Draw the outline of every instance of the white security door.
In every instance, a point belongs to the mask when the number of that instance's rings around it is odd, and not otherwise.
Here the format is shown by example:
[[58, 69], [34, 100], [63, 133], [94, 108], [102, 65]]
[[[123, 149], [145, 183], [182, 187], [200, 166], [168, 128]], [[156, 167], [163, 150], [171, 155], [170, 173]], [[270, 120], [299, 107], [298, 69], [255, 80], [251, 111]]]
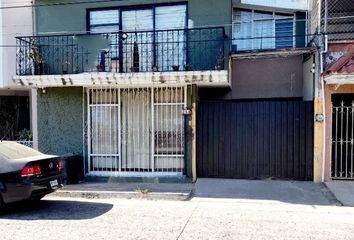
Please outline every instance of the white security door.
[[121, 119], [122, 159], [122, 171], [135, 172], [140, 172], [151, 171], [152, 164], [150, 159], [151, 155], [150, 137], [152, 124], [151, 121], [151, 88], [133, 88], [131, 89], [122, 89], [121, 94]]
[[124, 175], [182, 175], [184, 171], [185, 120], [182, 110], [186, 105], [186, 85], [176, 87], [117, 88], [96, 88], [88, 89], [88, 120], [89, 126], [88, 137], [89, 173], [93, 175], [115, 176]]

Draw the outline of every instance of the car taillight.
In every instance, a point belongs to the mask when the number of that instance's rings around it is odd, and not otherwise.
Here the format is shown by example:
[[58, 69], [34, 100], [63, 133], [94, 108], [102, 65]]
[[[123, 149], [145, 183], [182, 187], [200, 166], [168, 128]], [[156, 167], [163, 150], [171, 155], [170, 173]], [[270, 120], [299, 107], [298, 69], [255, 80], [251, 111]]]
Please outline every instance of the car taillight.
[[59, 170], [62, 170], [64, 168], [64, 164], [62, 160], [59, 160], [57, 166]]
[[40, 175], [41, 173], [41, 169], [39, 165], [27, 165], [29, 166], [25, 166], [22, 170], [21, 173], [21, 177], [27, 177], [36, 175]]

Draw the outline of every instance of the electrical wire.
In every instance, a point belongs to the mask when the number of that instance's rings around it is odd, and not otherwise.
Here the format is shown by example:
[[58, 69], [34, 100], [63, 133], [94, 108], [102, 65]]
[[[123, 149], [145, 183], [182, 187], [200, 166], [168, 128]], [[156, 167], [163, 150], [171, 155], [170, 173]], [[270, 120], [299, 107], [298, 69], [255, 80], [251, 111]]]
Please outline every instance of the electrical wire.
[[6, 6], [2, 6], [1, 5], [0, 10], [8, 9], [25, 8], [34, 8], [42, 7], [61, 6], [73, 5], [86, 4], [95, 4], [99, 3], [116, 2], [120, 2], [125, 0], [97, 0], [87, 1], [87, 0], [85, 1], [66, 2], [51, 3], [43, 4], [39, 4], [21, 5]]

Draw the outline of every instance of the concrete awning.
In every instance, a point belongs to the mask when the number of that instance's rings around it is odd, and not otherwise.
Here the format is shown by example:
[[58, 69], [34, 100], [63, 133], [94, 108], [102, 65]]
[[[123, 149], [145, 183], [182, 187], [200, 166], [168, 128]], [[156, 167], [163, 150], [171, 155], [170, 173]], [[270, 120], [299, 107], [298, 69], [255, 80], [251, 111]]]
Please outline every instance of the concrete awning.
[[223, 87], [230, 86], [228, 79], [228, 70], [215, 71], [191, 71], [169, 72], [157, 72], [135, 73], [124, 73], [102, 72], [97, 72], [76, 74], [54, 75], [38, 75], [14, 76], [14, 82], [18, 85], [33, 88], [56, 87], [73, 86], [120, 86], [128, 86], [130, 87], [135, 86], [150, 85], [173, 84], [196, 84], [200, 86], [208, 86]]

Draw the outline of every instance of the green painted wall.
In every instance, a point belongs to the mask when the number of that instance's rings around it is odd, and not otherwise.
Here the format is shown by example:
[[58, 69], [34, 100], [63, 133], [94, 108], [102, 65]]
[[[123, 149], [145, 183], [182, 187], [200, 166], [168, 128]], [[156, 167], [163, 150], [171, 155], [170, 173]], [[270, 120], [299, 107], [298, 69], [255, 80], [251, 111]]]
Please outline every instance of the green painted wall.
[[[114, 7], [147, 4], [153, 4], [175, 2], [182, 2], [184, 1], [168, 0], [124, 0], [115, 2], [80, 4], [74, 5], [52, 6], [40, 7], [36, 9], [37, 32], [41, 33], [48, 32], [73, 31], [73, 32], [80, 31], [86, 31], [86, 9], [89, 8]], [[231, 24], [231, 0], [189, 0], [188, 3], [189, 19], [193, 21], [195, 27], [210, 25]], [[57, 1], [51, 0], [41, 0], [35, 2], [38, 4], [47, 4], [54, 3]], [[63, 0], [60, 2], [74, 2], [71, 0]]]
[[227, 25], [225, 29], [227, 35], [230, 36], [231, 31], [232, 13], [232, 0], [188, 0], [189, 12], [189, 19], [194, 22], [194, 27]]
[[38, 90], [38, 97], [37, 101], [38, 105], [38, 136], [39, 150], [45, 153], [62, 155], [67, 153], [82, 154], [82, 140], [83, 135], [82, 120], [82, 109], [83, 99], [82, 88], [78, 87], [72, 87], [68, 88], [47, 88], [45, 93], [43, 94], [41, 90]]

